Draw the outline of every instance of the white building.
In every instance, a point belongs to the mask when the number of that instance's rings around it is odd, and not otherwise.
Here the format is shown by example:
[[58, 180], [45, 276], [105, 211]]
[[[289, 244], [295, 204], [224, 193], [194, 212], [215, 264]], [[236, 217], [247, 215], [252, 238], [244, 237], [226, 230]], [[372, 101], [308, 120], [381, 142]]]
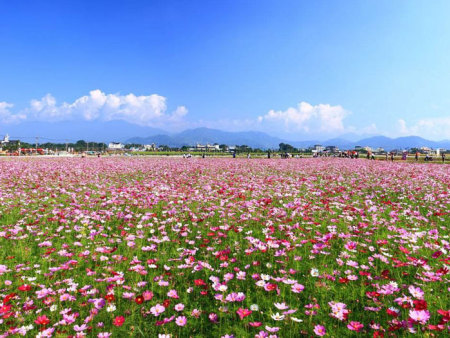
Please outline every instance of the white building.
[[325, 147], [319, 144], [315, 145], [314, 144], [314, 148], [315, 152], [323, 152], [325, 149]]
[[1, 142], [2, 145], [5, 144], [9, 143], [9, 136], [10, 135], [6, 134]]
[[157, 149], [157, 147], [155, 143], [151, 143], [153, 144], [148, 144], [143, 146], [144, 150], [147, 151], [153, 151]]
[[111, 150], [121, 150], [125, 148], [125, 145], [119, 142], [111, 142], [110, 144], [109, 142], [108, 149]]
[[212, 151], [216, 150], [219, 151], [220, 149], [219, 145], [218, 144], [212, 145], [208, 144], [204, 145], [198, 144], [194, 147], [188, 149], [192, 151]]

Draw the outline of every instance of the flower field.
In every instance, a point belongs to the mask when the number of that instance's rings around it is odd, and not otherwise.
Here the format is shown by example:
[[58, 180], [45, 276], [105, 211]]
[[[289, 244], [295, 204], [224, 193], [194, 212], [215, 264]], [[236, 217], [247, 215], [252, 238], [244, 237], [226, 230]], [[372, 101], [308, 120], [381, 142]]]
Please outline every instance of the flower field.
[[0, 161], [0, 336], [77, 337], [155, 337], [166, 335], [176, 337], [274, 337], [325, 336], [329, 337], [448, 336], [450, 325], [449, 265], [450, 185], [450, 165], [413, 164], [343, 159], [294, 159], [288, 160], [248, 159], [151, 159], [107, 158], [62, 159], [5, 159]]

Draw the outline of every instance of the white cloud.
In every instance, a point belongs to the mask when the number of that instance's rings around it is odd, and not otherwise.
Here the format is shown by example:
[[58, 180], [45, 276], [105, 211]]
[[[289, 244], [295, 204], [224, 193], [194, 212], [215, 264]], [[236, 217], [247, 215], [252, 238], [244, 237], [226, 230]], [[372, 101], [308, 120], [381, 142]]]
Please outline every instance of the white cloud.
[[171, 114], [167, 112], [166, 98], [157, 94], [137, 96], [134, 94], [123, 95], [115, 94], [107, 94], [98, 89], [92, 91], [87, 95], [81, 97], [70, 103], [63, 102], [62, 104], [58, 105], [55, 98], [50, 94], [48, 94], [39, 100], [32, 100], [29, 107], [22, 112], [31, 120], [52, 121], [56, 121], [76, 119], [109, 121], [112, 120], [124, 120], [128, 122], [141, 125], [152, 126], [164, 124], [168, 121], [175, 122], [180, 122], [188, 111], [185, 106], [180, 106]]
[[410, 125], [403, 119], [398, 119], [398, 133], [401, 135], [418, 135], [426, 138], [438, 140], [443, 139], [450, 139], [450, 116], [446, 116], [444, 117], [440, 117], [421, 119]]
[[3, 123], [17, 123], [26, 118], [26, 116], [22, 114], [13, 114], [10, 110], [14, 105], [10, 103], [2, 101], [1, 103], [0, 101], [0, 122]]
[[351, 113], [339, 105], [333, 106], [329, 104], [324, 104], [312, 105], [306, 102], [301, 102], [295, 107], [289, 107], [287, 110], [281, 111], [270, 110], [267, 114], [258, 117], [258, 122], [261, 124], [271, 123], [270, 124], [282, 125], [286, 131], [290, 132], [301, 131], [309, 133], [314, 132], [331, 132], [333, 133], [345, 131], [343, 120]]
[[188, 109], [184, 106], [178, 106], [176, 110], [174, 111], [170, 117], [171, 120], [174, 121], [178, 121], [182, 119], [183, 119], [183, 117], [187, 115], [188, 111]]

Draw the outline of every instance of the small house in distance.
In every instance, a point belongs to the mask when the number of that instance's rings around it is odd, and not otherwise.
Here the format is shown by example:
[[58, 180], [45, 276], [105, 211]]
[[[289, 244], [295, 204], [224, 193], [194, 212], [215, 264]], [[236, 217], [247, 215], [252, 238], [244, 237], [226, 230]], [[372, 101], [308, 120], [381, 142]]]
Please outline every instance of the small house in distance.
[[321, 152], [325, 150], [325, 147], [319, 144], [315, 144], [317, 145], [314, 145], [314, 150], [317, 152]]
[[108, 146], [108, 150], [123, 150], [125, 148], [124, 144], [123, 144], [119, 142], [110, 142]]
[[339, 152], [339, 148], [336, 146], [327, 146], [325, 149], [326, 152], [333, 153], [337, 153]]
[[195, 146], [188, 149], [191, 151], [220, 151], [220, 148], [218, 144], [210, 145], [212, 144], [201, 145], [203, 144], [198, 144]]
[[155, 143], [151, 143], [153, 144], [149, 144], [143, 145], [143, 149], [146, 151], [154, 151], [158, 150], [158, 148]]

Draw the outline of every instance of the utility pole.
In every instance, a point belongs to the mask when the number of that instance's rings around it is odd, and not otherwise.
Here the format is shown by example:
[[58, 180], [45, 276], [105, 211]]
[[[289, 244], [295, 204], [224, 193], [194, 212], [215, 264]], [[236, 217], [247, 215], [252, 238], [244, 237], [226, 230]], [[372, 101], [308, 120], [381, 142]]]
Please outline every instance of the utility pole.
[[89, 147], [88, 149], [89, 145], [89, 143], [87, 140], [86, 145], [86, 151], [88, 151]]
[[66, 154], [68, 151], [68, 140], [66, 140]]
[[18, 142], [18, 155], [19, 157], [21, 152], [20, 143], [20, 139]]
[[36, 156], [38, 153], [37, 149], [38, 149], [39, 136], [36, 136], [36, 147], [35, 152], [36, 150]]

